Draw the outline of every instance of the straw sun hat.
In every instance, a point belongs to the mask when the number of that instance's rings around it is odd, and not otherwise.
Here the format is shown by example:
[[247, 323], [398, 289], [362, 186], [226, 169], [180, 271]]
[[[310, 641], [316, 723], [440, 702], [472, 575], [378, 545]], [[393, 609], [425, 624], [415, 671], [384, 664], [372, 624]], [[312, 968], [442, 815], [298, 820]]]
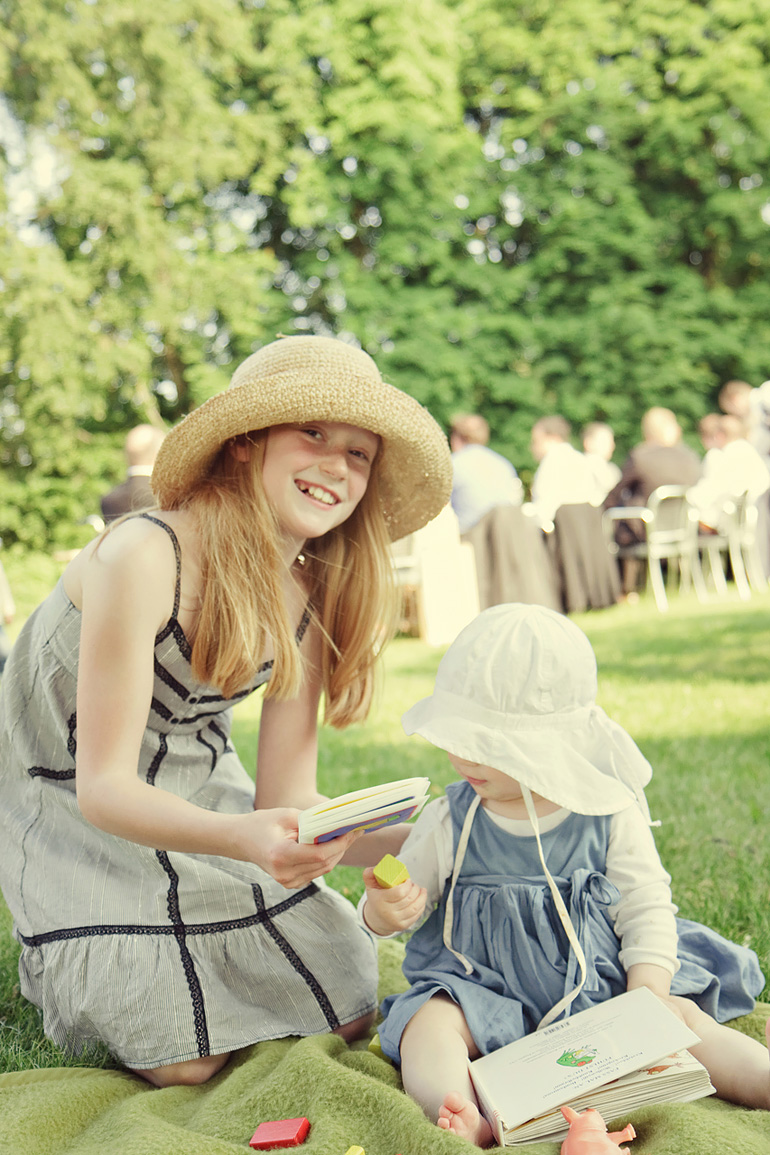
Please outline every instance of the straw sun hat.
[[150, 483], [161, 507], [172, 507], [209, 468], [223, 443], [236, 435], [273, 426], [313, 420], [338, 422], [369, 430], [382, 438], [378, 459], [381, 499], [391, 538], [396, 541], [432, 520], [449, 501], [452, 482], [452, 464], [446, 436], [426, 409], [406, 393], [383, 381], [375, 362], [363, 351], [337, 339], [315, 336], [283, 337], [263, 347], [237, 366], [227, 389], [203, 403], [168, 433], [157, 458]]
[[421, 735], [436, 746], [455, 756], [500, 770], [552, 802], [582, 815], [616, 814], [637, 800], [648, 815], [643, 789], [651, 777], [651, 767], [629, 735], [596, 704], [597, 680], [595, 655], [585, 634], [565, 616], [538, 605], [503, 604], [487, 609], [462, 630], [439, 663], [433, 695], [418, 702], [402, 718], [405, 733]]

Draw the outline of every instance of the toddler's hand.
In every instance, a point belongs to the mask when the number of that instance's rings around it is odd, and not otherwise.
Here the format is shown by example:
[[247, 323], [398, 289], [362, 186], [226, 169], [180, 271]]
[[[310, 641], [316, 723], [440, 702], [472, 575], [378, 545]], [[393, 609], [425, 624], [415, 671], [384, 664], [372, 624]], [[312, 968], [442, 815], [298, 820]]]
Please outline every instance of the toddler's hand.
[[388, 935], [409, 929], [421, 916], [425, 908], [428, 892], [410, 879], [398, 886], [387, 888], [381, 887], [375, 878], [372, 868], [366, 868], [363, 873], [363, 878], [366, 889], [366, 902], [363, 909], [364, 921], [376, 935]]
[[664, 995], [658, 992], [655, 992], [660, 1001], [680, 1019], [686, 1025], [690, 1025], [687, 1021], [683, 1007], [683, 1001], [676, 996]]

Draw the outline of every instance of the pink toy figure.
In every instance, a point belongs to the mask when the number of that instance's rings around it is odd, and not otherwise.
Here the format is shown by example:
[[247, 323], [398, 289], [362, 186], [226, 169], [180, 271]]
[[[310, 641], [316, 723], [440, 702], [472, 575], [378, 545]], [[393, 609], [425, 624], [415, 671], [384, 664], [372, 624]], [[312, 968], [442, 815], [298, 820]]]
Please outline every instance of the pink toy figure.
[[634, 1139], [636, 1135], [634, 1127], [629, 1123], [622, 1131], [608, 1133], [605, 1122], [598, 1111], [590, 1108], [581, 1114], [575, 1111], [569, 1106], [562, 1106], [560, 1110], [569, 1124], [569, 1132], [560, 1149], [560, 1155], [617, 1155], [630, 1155], [629, 1148], [619, 1148], [620, 1143]]

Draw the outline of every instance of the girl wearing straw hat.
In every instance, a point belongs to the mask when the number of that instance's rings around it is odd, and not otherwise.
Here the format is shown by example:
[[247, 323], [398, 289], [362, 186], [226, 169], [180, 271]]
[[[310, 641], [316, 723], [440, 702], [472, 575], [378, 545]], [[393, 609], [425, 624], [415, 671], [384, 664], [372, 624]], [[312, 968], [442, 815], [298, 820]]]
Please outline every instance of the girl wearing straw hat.
[[[72, 561], [56, 588], [25, 624], [6, 668], [0, 699], [0, 756], [5, 814], [0, 854], [0, 880], [19, 938], [21, 991], [43, 1009], [45, 1032], [70, 1051], [101, 1040], [121, 1062], [157, 1085], [203, 1082], [223, 1066], [231, 1052], [263, 1039], [335, 1031], [352, 1038], [368, 1025], [377, 1002], [375, 949], [345, 899], [317, 881], [349, 851], [354, 835], [316, 846], [297, 844], [297, 811], [316, 802], [316, 717], [323, 696], [326, 721], [340, 728], [367, 716], [376, 659], [394, 618], [389, 543], [425, 524], [446, 505], [452, 485], [447, 439], [427, 412], [410, 397], [383, 381], [371, 357], [339, 340], [305, 336], [280, 339], [253, 354], [237, 368], [228, 389], [204, 403], [166, 436], [151, 477], [158, 508], [119, 522]], [[256, 793], [229, 740], [232, 705], [267, 683], [260, 729]], [[360, 864], [376, 861], [397, 831], [363, 835], [353, 858]]]
[[439, 1125], [484, 1146], [492, 1140], [492, 1130], [479, 1111], [467, 1070], [468, 1059], [489, 1053], [559, 1018], [641, 985], [651, 987], [702, 1040], [691, 1051], [707, 1069], [718, 1096], [744, 1105], [770, 1109], [770, 1064], [766, 1047], [721, 1023], [752, 1010], [764, 983], [755, 952], [729, 942], [708, 928], [676, 917], [669, 882], [654, 845], [644, 790], [652, 770], [632, 739], [596, 705], [596, 662], [588, 639], [569, 619], [544, 607], [507, 604], [488, 609], [462, 631], [440, 662], [434, 692], [404, 714], [404, 728], [446, 751], [461, 780], [421, 813], [399, 855], [412, 879], [390, 890], [380, 888], [368, 869], [362, 919], [377, 934], [389, 934], [415, 926], [427, 904], [431, 914], [408, 940], [404, 969], [411, 990], [385, 1000], [379, 1033], [383, 1052], [400, 1064], [404, 1086]]

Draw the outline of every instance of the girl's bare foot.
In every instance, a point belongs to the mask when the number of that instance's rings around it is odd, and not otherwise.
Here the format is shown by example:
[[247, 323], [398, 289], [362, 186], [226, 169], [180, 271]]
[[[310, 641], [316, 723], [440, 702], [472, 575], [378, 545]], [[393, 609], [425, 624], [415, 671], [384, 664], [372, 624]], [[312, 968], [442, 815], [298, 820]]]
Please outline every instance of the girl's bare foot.
[[449, 1092], [445, 1098], [437, 1120], [438, 1127], [455, 1133], [480, 1147], [488, 1147], [494, 1138], [491, 1128], [479, 1111], [476, 1105], [457, 1092]]

